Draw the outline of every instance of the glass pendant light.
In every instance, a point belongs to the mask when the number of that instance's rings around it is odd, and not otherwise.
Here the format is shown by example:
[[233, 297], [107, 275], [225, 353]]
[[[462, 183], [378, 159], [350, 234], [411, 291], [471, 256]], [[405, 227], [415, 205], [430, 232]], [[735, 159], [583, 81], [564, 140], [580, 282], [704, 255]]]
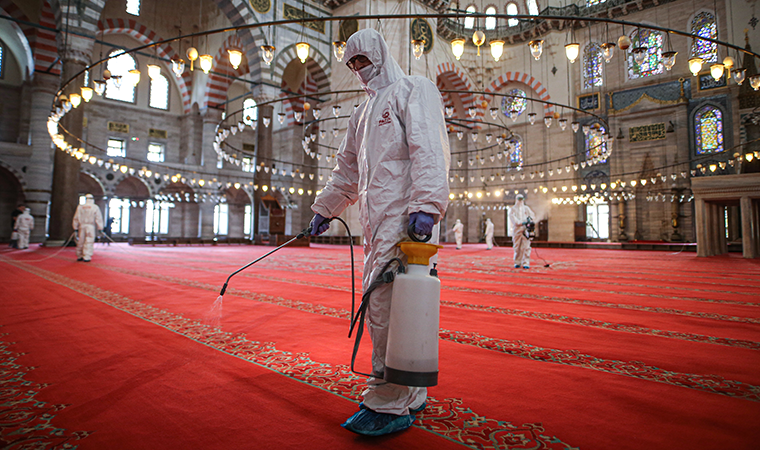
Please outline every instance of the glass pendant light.
[[749, 81], [752, 88], [756, 91], [760, 89], [760, 75], [754, 75], [749, 78]]
[[704, 60], [701, 58], [697, 57], [693, 57], [688, 60], [689, 71], [690, 70], [694, 77], [698, 76], [698, 75], [701, 70]]
[[458, 139], [459, 140], [461, 141], [463, 139], [464, 133], [463, 131], [457, 131], [456, 135]]
[[174, 56], [176, 57], [171, 60], [172, 66], [172, 71], [177, 78], [181, 78], [182, 75], [184, 71], [185, 65], [185, 61], [181, 58]]
[[260, 45], [262, 60], [266, 63], [264, 64], [270, 65], [274, 58], [275, 51], [275, 47], [270, 45]]
[[478, 140], [478, 135], [479, 135], [477, 131], [473, 131], [471, 134], [471, 137], [474, 143], [475, 142]]
[[271, 118], [269, 117], [263, 117], [263, 123], [265, 127], [267, 127], [269, 126], [271, 122]]
[[724, 65], [719, 63], [715, 63], [710, 66], [710, 72], [712, 76], [716, 81], [720, 80], [723, 75], [724, 71]]
[[341, 107], [340, 105], [336, 105], [332, 107], [332, 111], [335, 118], [336, 118], [340, 115]]
[[333, 48], [333, 52], [338, 62], [341, 62], [345, 54], [345, 52], [346, 42], [342, 41], [334, 41], [332, 44]]
[[482, 30], [478, 30], [473, 33], [472, 40], [473, 44], [477, 46], [477, 56], [480, 56], [480, 48], [485, 42], [485, 34]]
[[286, 117], [286, 114], [284, 113], [278, 113], [278, 122], [281, 124], [283, 124]]
[[92, 99], [93, 95], [93, 89], [85, 86], [81, 88], [81, 97], [83, 98], [85, 102], [89, 102]]
[[100, 96], [102, 96], [105, 91], [106, 87], [106, 82], [103, 80], [95, 80], [93, 83], [95, 93]]
[[456, 60], [460, 60], [460, 59], [464, 52], [465, 38], [457, 38], [453, 40], [452, 39], [451, 44], [452, 52], [456, 59]]
[[641, 65], [646, 59], [648, 51], [648, 48], [644, 46], [640, 46], [642, 47], [637, 47], [632, 50], [632, 53], [634, 57], [636, 64]]
[[300, 122], [303, 116], [303, 113], [300, 111], [294, 111], [294, 115], [295, 121]]
[[321, 114], [321, 109], [319, 108], [315, 108], [313, 111], [313, 115], [316, 120], [317, 120], [320, 118]]
[[296, 49], [297, 55], [301, 62], [305, 63], [309, 56], [310, 45], [308, 43], [304, 42], [300, 42], [296, 44]]
[[537, 114], [532, 112], [528, 114], [528, 118], [531, 125], [533, 125], [535, 122]]
[[149, 79], [153, 80], [157, 79], [161, 74], [161, 67], [155, 64], [147, 64]]
[[579, 43], [569, 43], [571, 44], [566, 44], [565, 47], [566, 56], [571, 63], [575, 62], [579, 55], [579, 51], [580, 45]]
[[542, 54], [543, 50], [543, 45], [544, 41], [539, 39], [540, 40], [532, 40], [529, 42], [529, 46], [531, 54], [535, 59], [535, 60], [539, 60]]
[[424, 52], [424, 40], [416, 39], [415, 39], [411, 41], [412, 46], [413, 54], [416, 60], [419, 60], [422, 55]]
[[332, 131], [333, 137], [337, 137], [338, 133], [339, 133], [339, 129], [337, 128], [333, 128]]
[[602, 55], [606, 63], [609, 63], [612, 59], [614, 54], [614, 50], [616, 46], [616, 44], [611, 42], [609, 42], [601, 44], [603, 51]]
[[187, 58], [191, 61], [191, 65], [190, 69], [192, 72], [193, 68], [193, 64], [196, 59], [198, 59], [199, 55], [198, 51], [197, 49], [193, 47], [189, 47], [186, 52]]
[[81, 103], [82, 98], [80, 94], [76, 93], [73, 93], [69, 94], [69, 101], [70, 101], [73, 108], [77, 108]]
[[663, 52], [662, 55], [663, 60], [663, 64], [666, 69], [666, 70], [670, 71], [674, 66], [676, 62], [676, 56], [678, 52], [674, 51], [669, 51], [667, 52]]
[[563, 131], [566, 129], [567, 125], [567, 119], [563, 118], [562, 118], [558, 120], [558, 123], [561, 130]]
[[495, 61], [498, 62], [500, 58], [503, 54], [503, 52], [505, 41], [501, 40], [490, 40], [491, 53]]
[[618, 39], [617, 45], [622, 51], [626, 50], [630, 47], [631, 43], [631, 38], [626, 35], [621, 35]]
[[545, 116], [544, 121], [545, 124], [547, 128], [550, 128], [553, 120], [553, 117], [551, 116]]
[[451, 118], [453, 114], [454, 110], [455, 109], [451, 106], [446, 106], [445, 109], [445, 113], [448, 118]]
[[738, 85], [742, 85], [746, 77], [746, 69], [742, 68], [741, 69], [737, 69], [733, 71], [733, 76], [734, 80]]
[[228, 50], [228, 54], [230, 63], [233, 69], [237, 70], [242, 61], [243, 54], [239, 49], [233, 48]]
[[476, 117], [477, 113], [477, 108], [475, 107], [469, 107], [468, 110], [468, 115], [472, 118], [474, 119]]
[[579, 122], [575, 121], [571, 123], [571, 128], [575, 134], [579, 130], [580, 126]]
[[213, 57], [210, 55], [207, 54], [199, 56], [200, 64], [200, 66], [204, 73], [208, 74], [212, 67], [213, 61]]
[[512, 121], [515, 122], [519, 115], [519, 111], [515, 109], [511, 109], [509, 112], [509, 116]]
[[136, 69], [133, 69], [128, 72], [129, 75], [128, 80], [132, 85], [133, 86], [137, 86], [140, 80], [140, 71]]
[[490, 107], [489, 112], [493, 120], [497, 120], [496, 119], [498, 115], [498, 108], [491, 108]]

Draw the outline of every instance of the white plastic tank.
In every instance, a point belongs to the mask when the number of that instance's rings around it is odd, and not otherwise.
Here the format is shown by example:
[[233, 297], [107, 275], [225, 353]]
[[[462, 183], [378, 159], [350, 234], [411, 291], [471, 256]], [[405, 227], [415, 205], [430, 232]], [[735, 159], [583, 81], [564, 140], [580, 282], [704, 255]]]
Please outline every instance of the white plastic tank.
[[438, 347], [440, 292], [440, 280], [435, 276], [430, 275], [429, 258], [434, 255], [441, 246], [431, 244], [412, 242], [404, 242], [399, 245], [404, 253], [410, 257], [406, 273], [399, 273], [394, 281], [393, 287], [387, 346], [385, 380], [392, 383], [409, 386], [437, 386], [438, 370]]

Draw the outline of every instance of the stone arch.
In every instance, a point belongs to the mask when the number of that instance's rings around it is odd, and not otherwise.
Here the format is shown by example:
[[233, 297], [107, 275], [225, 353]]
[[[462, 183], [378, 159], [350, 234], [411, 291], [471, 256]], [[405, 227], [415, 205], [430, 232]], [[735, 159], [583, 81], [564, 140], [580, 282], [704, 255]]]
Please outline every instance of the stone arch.
[[[31, 77], [36, 67], [35, 59], [32, 50], [32, 46], [35, 40], [36, 35], [36, 31], [33, 27], [26, 25], [20, 26], [18, 23], [11, 21], [4, 22], [14, 31], [5, 38], [6, 51], [12, 54], [23, 69], [23, 74], [24, 79]], [[28, 21], [26, 15], [10, 0], [0, 0], [0, 14], [14, 18], [23, 21]]]
[[[510, 71], [500, 76], [489, 84], [485, 91], [486, 93], [497, 93], [506, 85], [511, 82], [518, 82], [527, 85], [536, 95], [540, 100], [547, 101], [551, 101], [551, 98], [546, 87], [545, 87], [535, 78], [528, 73], [520, 72], [512, 72]], [[544, 112], [544, 116], [554, 112], [554, 105], [543, 104]]]
[[214, 73], [210, 73], [207, 79], [204, 103], [204, 107], [215, 106], [225, 103], [227, 98], [227, 90], [234, 80], [230, 77], [239, 77], [248, 71], [248, 67], [242, 64], [237, 69], [233, 69], [229, 61], [227, 50], [234, 48], [243, 49], [243, 44], [238, 36], [234, 35], [225, 40], [215, 56], [213, 67]]
[[[319, 92], [329, 91], [330, 85], [331, 68], [329, 59], [324, 56], [316, 47], [312, 46], [310, 50], [310, 55], [305, 63], [308, 73], [312, 75], [317, 86]], [[281, 80], [287, 67], [293, 60], [297, 59], [295, 43], [282, 50], [276, 57], [274, 63], [274, 78]]]
[[[279, 55], [275, 64], [275, 75], [280, 79], [281, 87], [301, 95], [312, 95], [330, 90], [329, 75], [330, 69], [323, 55], [313, 47], [310, 52], [310, 56], [305, 63], [306, 69], [306, 76], [295, 90], [293, 86], [287, 86], [287, 81], [294, 70], [302, 70], [303, 65], [296, 55], [295, 45], [291, 45]], [[296, 101], [285, 101], [283, 111], [287, 114], [286, 125], [293, 125], [295, 122], [294, 111], [303, 112], [303, 99]], [[283, 98], [288, 97], [287, 93], [281, 91], [279, 95]]]
[[105, 1], [99, 0], [81, 0], [72, 5], [72, 10], [68, 15], [63, 12], [64, 8], [68, 8], [68, 3], [64, 6], [60, 0], [49, 0], [55, 18], [54, 28], [61, 30], [77, 31], [84, 34], [90, 34], [94, 35], [98, 30], [98, 21], [105, 5]]
[[[153, 31], [132, 19], [105, 19], [107, 20], [97, 23], [103, 35], [112, 35], [125, 34], [144, 44], [148, 44], [154, 42], [164, 40]], [[178, 86], [182, 97], [183, 113], [190, 113], [191, 100], [190, 89], [192, 77], [187, 69], [178, 80], [174, 75], [169, 64], [160, 59], [160, 63], [169, 74], [173, 75], [167, 78], [173, 78]], [[167, 59], [171, 59], [178, 55], [171, 45], [167, 43], [157, 46], [158, 55], [162, 58]]]
[[[472, 84], [467, 75], [452, 63], [447, 62], [438, 65], [436, 69], [436, 84], [439, 89], [447, 90], [445, 89], [468, 91], [472, 91]], [[442, 93], [445, 106], [454, 106], [457, 117], [465, 117], [467, 109], [474, 105], [475, 98], [473, 94], [461, 94], [453, 96], [449, 93]]]
[[140, 200], [144, 200], [151, 197], [151, 193], [150, 188], [143, 179], [133, 176], [126, 176], [117, 182], [113, 190], [114, 197], [127, 198]]
[[96, 197], [100, 196], [101, 197], [106, 195], [107, 191], [105, 184], [97, 175], [88, 171], [84, 170], [80, 171], [78, 185], [78, 195], [84, 195], [89, 193]]
[[0, 161], [0, 167], [6, 170], [12, 174], [16, 179], [20, 185], [21, 189], [26, 192], [27, 187], [27, 183], [25, 179], [24, 174], [20, 172], [10, 165], [1, 160]]
[[252, 200], [253, 200], [249, 193], [241, 186], [241, 188], [237, 189], [233, 187], [227, 188], [224, 192], [228, 204], [233, 204], [240, 205], [251, 204]]
[[[253, 79], [263, 79], [267, 78], [271, 70], [262, 60], [259, 56], [259, 47], [265, 43], [265, 38], [262, 32], [261, 28], [248, 28], [237, 31], [237, 36], [242, 43], [241, 49], [245, 49], [245, 55], [247, 59], [248, 71], [251, 75]], [[227, 18], [233, 26], [245, 25], [260, 22], [247, 2], [243, 0], [214, 0], [221, 11]]]
[[18, 205], [23, 203], [25, 199], [24, 190], [18, 177], [4, 165], [0, 165], [0, 239], [7, 239], [13, 231], [9, 225], [12, 219], [12, 212], [16, 209]]

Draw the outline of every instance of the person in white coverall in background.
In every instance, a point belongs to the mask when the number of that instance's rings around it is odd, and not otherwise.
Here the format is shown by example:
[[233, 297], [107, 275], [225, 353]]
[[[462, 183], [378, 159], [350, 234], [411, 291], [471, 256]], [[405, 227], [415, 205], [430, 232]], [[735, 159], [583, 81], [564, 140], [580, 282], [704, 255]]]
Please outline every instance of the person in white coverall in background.
[[455, 224], [452, 230], [454, 232], [456, 244], [456, 249], [461, 249], [462, 247], [463, 235], [463, 231], [464, 227], [462, 223], [461, 224], [461, 220], [457, 219]]
[[515, 268], [523, 267], [525, 269], [529, 269], [530, 262], [531, 246], [530, 240], [528, 235], [527, 224], [534, 221], [535, 215], [533, 211], [524, 203], [524, 196], [520, 194], [516, 195], [515, 205], [509, 210], [509, 216], [513, 229], [512, 236]]
[[18, 234], [18, 249], [27, 249], [29, 246], [29, 238], [31, 230], [34, 228], [34, 220], [30, 213], [30, 208], [25, 208], [24, 212], [16, 217], [14, 229]]
[[488, 250], [492, 249], [493, 247], [494, 225], [490, 218], [489, 217], [486, 221], [485, 234], [485, 238]]
[[[360, 220], [363, 230], [365, 261], [362, 286], [365, 290], [379, 275], [384, 265], [395, 257], [407, 260], [396, 244], [407, 239], [407, 230], [411, 225], [417, 234], [433, 234], [434, 224], [438, 223], [446, 211], [449, 196], [448, 177], [450, 154], [441, 96], [434, 83], [423, 77], [405, 75], [392, 56], [382, 36], [372, 28], [357, 31], [348, 39], [345, 52], [348, 67], [352, 70], [369, 96], [350, 116], [346, 135], [341, 144], [332, 177], [313, 204], [312, 235], [319, 235], [328, 229], [330, 218], [337, 217], [350, 205], [359, 202]], [[383, 381], [390, 311], [392, 283], [382, 285], [370, 294], [367, 312], [369, 333], [372, 341], [372, 373], [359, 410], [341, 426], [357, 433], [367, 435], [381, 435], [408, 428], [414, 420], [414, 414], [425, 408], [427, 388], [397, 385]]]
[[78, 206], [73, 219], [72, 225], [76, 233], [78, 233], [76, 253], [78, 261], [90, 262], [93, 254], [95, 238], [97, 231], [103, 230], [103, 217], [99, 207], [95, 205], [93, 196], [87, 193], [85, 204]]

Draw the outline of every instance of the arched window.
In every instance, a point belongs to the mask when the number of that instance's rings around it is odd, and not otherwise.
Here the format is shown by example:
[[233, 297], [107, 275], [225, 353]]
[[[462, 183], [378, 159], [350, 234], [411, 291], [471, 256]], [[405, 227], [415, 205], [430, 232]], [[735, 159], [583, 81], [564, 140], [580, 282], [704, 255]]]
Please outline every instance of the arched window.
[[[494, 17], [486, 17], [485, 22], [485, 26], [486, 30], [494, 30], [496, 27], [496, 18]], [[490, 6], [485, 10], [485, 14], [491, 16], [495, 16], [496, 12], [496, 8], [494, 6]]]
[[168, 110], [169, 106], [169, 83], [167, 78], [164, 75], [160, 74], [154, 78], [150, 79], [150, 96], [149, 105], [153, 108]]
[[588, 7], [597, 5], [601, 4], [606, 3], [607, 0], [586, 0], [586, 6]]
[[512, 113], [512, 111], [516, 111], [517, 117], [525, 111], [527, 104], [526, 93], [520, 89], [515, 88], [508, 91], [506, 96], [502, 97], [502, 104], [501, 106], [503, 114], [509, 117]]
[[126, 12], [133, 15], [138, 16], [140, 15], [140, 5], [141, 1], [139, 0], [126, 0]]
[[[513, 3], [509, 3], [506, 7], [506, 14], [509, 15], [515, 15], [519, 14], [517, 4]], [[517, 26], [519, 24], [519, 20], [517, 19], [510, 18], [507, 22], [509, 27]]]
[[584, 89], [591, 89], [595, 87], [603, 85], [602, 68], [602, 62], [603, 62], [601, 46], [597, 43], [590, 43], [585, 47], [583, 58], [583, 83]]
[[[691, 23], [691, 33], [708, 38], [717, 39], [717, 30], [715, 16], [708, 12], [701, 12], [694, 17]], [[691, 48], [691, 56], [703, 58], [705, 62], [717, 62], [717, 44], [707, 41], [699, 39], [694, 39]]]
[[724, 151], [723, 142], [723, 130], [722, 113], [719, 109], [712, 106], [707, 105], [698, 110], [695, 116], [695, 128], [696, 150], [697, 154], [715, 153]]
[[538, 15], [539, 13], [539, 7], [537, 1], [538, 0], [526, 0], [526, 5], [528, 12], [529, 15]]
[[109, 216], [113, 221], [111, 228], [111, 232], [117, 234], [129, 234], [129, 223], [130, 203], [129, 199], [113, 198], [109, 202], [109, 206], [108, 210]]
[[[464, 28], [467, 29], [472, 29], [474, 26], [475, 22], [475, 18], [471, 17], [465, 17], [464, 22]], [[469, 5], [466, 9], [466, 13], [469, 14], [476, 13], [477, 9], [475, 5]]]
[[[598, 124], [594, 124], [586, 135], [585, 140], [586, 158], [589, 159], [596, 157], [602, 157], [603, 154], [606, 154], [606, 143], [603, 138], [603, 134], [606, 129]], [[600, 161], [601, 162], [605, 162], [606, 158]]]
[[225, 203], [220, 203], [214, 206], [214, 216], [213, 227], [215, 235], [228, 235], [228, 205]]
[[4, 48], [1, 42], [0, 44], [0, 78], [2, 78], [4, 74], [3, 71], [5, 65], [4, 62]]
[[252, 98], [247, 98], [243, 103], [243, 121], [246, 125], [251, 126], [258, 118], [258, 114], [256, 101]]
[[522, 166], [523, 162], [523, 153], [522, 140], [520, 136], [515, 134], [508, 142], [507, 147], [509, 150], [509, 155], [507, 159], [508, 167], [516, 168]]
[[[662, 51], [663, 37], [661, 33], [656, 31], [645, 29], [633, 31], [630, 36], [632, 44], [627, 51], [628, 71], [628, 75], [629, 79], [634, 79], [659, 74], [663, 72], [663, 67], [661, 55]], [[632, 50], [639, 47], [647, 47], [647, 53], [641, 64], [636, 63]]]
[[106, 83], [106, 98], [133, 103], [135, 100], [135, 88], [129, 81], [128, 72], [136, 68], [136, 63], [134, 58], [129, 54], [124, 53], [124, 50], [116, 50], [110, 53], [111, 58], [107, 63], [107, 68], [110, 72], [112, 76]]

